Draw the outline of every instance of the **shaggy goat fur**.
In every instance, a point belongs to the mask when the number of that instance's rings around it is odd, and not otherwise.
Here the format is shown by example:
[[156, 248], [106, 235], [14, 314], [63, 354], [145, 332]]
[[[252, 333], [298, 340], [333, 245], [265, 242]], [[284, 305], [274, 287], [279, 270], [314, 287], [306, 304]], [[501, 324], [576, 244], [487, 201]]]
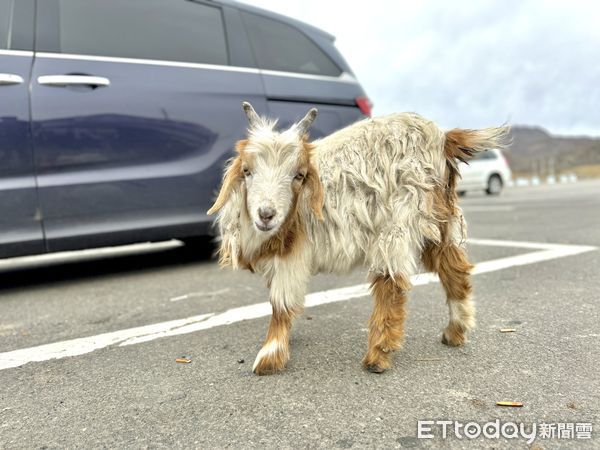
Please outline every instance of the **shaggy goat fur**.
[[391, 351], [400, 347], [403, 338], [404, 306], [411, 276], [421, 264], [438, 274], [447, 295], [450, 319], [441, 339], [445, 344], [455, 346], [465, 343], [467, 333], [475, 324], [470, 281], [471, 266], [465, 252], [466, 225], [457, 201], [455, 186], [458, 176], [457, 159], [463, 160], [484, 149], [501, 147], [508, 128], [442, 131], [432, 122], [412, 113], [393, 114], [383, 117], [363, 120], [319, 140], [308, 143], [306, 132], [317, 112], [312, 109], [301, 122], [282, 132], [275, 131], [276, 122], [259, 117], [248, 103], [243, 106], [250, 121], [247, 140], [237, 143], [237, 156], [228, 164], [220, 194], [209, 213], [220, 212], [217, 219], [221, 235], [220, 258], [221, 265], [248, 269], [263, 275], [269, 287], [273, 314], [267, 337], [252, 370], [261, 375], [283, 369], [289, 357], [288, 337], [293, 317], [302, 311], [306, 287], [311, 275], [321, 272], [342, 273], [361, 265], [368, 267], [375, 304], [371, 319], [367, 353], [362, 363], [371, 372], [382, 372], [391, 365]]

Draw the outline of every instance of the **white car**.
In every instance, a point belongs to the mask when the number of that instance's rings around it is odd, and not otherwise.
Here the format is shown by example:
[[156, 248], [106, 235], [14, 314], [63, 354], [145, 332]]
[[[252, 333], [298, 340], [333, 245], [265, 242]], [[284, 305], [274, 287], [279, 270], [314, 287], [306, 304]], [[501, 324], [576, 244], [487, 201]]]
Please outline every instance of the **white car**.
[[501, 151], [497, 149], [490, 149], [490, 150], [476, 154], [474, 158], [470, 159], [468, 165], [464, 163], [460, 162], [459, 167], [461, 178], [458, 184], [457, 189], [459, 195], [464, 195], [465, 192], [472, 191], [484, 191], [489, 195], [499, 195], [503, 188], [511, 179], [512, 173], [507, 161]]

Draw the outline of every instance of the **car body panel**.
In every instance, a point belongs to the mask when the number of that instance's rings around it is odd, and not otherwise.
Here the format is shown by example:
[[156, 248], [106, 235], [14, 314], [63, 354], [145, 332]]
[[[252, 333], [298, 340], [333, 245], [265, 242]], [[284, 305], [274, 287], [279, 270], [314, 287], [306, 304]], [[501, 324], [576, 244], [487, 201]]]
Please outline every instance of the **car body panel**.
[[[39, 218], [36, 180], [31, 141], [29, 114], [29, 94], [28, 90], [29, 78], [33, 56], [31, 52], [0, 51], [0, 74], [18, 77], [23, 81], [17, 84], [0, 84], [0, 203], [2, 210], [0, 217], [0, 256], [4, 257], [13, 255], [37, 253], [45, 251], [42, 226]], [[0, 79], [7, 78], [0, 75]]]
[[37, 187], [31, 140], [29, 101], [29, 79], [33, 56], [32, 48], [33, 42], [34, 0], [21, 0], [17, 2], [1, 1], [0, 6], [0, 204], [2, 211], [0, 218], [0, 257], [39, 253], [45, 251], [42, 225], [38, 210]]
[[43, 86], [34, 80], [32, 110], [35, 156], [39, 180], [40, 203], [49, 249], [59, 250], [73, 245], [58, 242], [65, 238], [85, 237], [87, 245], [95, 245], [93, 236], [102, 234], [190, 224], [190, 234], [203, 232], [197, 226], [210, 220], [206, 215], [215, 188], [220, 182], [224, 160], [229, 157], [233, 142], [242, 137], [246, 121], [240, 110], [240, 98], [247, 98], [260, 108], [265, 102], [258, 73], [125, 62], [88, 60], [57, 55], [39, 55], [34, 64], [33, 78], [53, 74], [82, 73], [109, 78], [110, 86], [93, 89]]
[[358, 120], [365, 118], [356, 107], [297, 102], [268, 100], [268, 111], [271, 116], [279, 118], [278, 125], [283, 127], [287, 127], [301, 119], [311, 107], [318, 107], [318, 115], [309, 131], [311, 139], [316, 139], [326, 136], [332, 132]]

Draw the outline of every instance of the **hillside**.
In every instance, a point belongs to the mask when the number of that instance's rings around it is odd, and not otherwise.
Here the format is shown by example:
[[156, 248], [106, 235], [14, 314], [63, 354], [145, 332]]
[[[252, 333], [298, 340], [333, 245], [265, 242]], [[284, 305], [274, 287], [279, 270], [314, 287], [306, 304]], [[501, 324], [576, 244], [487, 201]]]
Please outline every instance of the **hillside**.
[[556, 173], [575, 170], [583, 166], [600, 166], [600, 138], [556, 136], [540, 127], [515, 126], [511, 129], [512, 145], [505, 153], [513, 171], [519, 174], [527, 174], [536, 173], [543, 176], [552, 172], [552, 166]]

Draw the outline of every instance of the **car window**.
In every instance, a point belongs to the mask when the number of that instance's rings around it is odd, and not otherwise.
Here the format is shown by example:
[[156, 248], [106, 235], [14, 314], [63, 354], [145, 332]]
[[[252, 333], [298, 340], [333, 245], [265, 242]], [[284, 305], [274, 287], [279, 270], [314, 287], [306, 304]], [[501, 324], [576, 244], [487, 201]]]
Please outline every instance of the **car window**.
[[220, 8], [195, 3], [185, 0], [60, 0], [60, 52], [65, 53], [187, 62], [217, 64], [228, 64], [223, 22]]
[[473, 158], [473, 160], [477, 161], [478, 160], [490, 160], [497, 159], [497, 155], [493, 152], [488, 150], [488, 151], [481, 152], [476, 154]]
[[14, 4], [14, 0], [0, 0], [0, 49], [9, 49], [9, 37], [10, 21], [12, 17], [12, 9]]
[[299, 30], [289, 25], [250, 13], [243, 12], [242, 14], [252, 49], [258, 65], [262, 69], [331, 76], [339, 76], [342, 71], [318, 46]]

